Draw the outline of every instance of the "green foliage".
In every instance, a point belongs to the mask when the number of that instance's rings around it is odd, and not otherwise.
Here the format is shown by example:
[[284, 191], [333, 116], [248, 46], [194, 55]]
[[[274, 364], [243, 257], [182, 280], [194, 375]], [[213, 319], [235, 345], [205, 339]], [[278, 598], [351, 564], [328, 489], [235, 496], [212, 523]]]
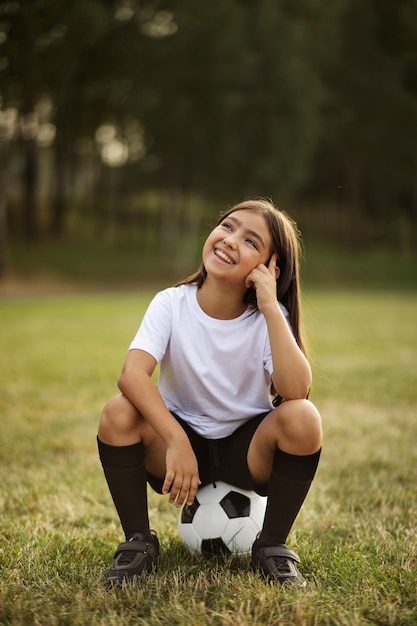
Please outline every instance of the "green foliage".
[[[166, 232], [166, 239], [159, 239], [156, 232], [145, 232], [139, 235], [140, 225], [133, 221], [128, 232], [111, 232], [111, 242], [90, 241], [88, 237], [62, 241], [46, 241], [37, 246], [28, 246], [15, 241], [9, 258], [10, 274], [0, 285], [0, 293], [23, 288], [37, 287], [40, 281], [46, 291], [91, 287], [109, 289], [143, 287], [153, 283], [172, 284], [195, 271], [200, 263], [202, 245], [214, 220], [196, 226], [197, 232], [187, 237], [187, 227], [172, 241], [173, 232]], [[302, 278], [306, 285], [365, 288], [402, 289], [416, 290], [417, 282], [417, 265], [415, 253], [403, 254], [399, 251], [369, 250], [357, 251], [353, 254], [333, 247], [327, 247], [328, 243], [321, 246], [308, 244], [301, 264]]]
[[81, 626], [207, 624], [227, 625], [356, 626], [413, 626], [416, 622], [416, 498], [417, 462], [415, 409], [417, 398], [416, 326], [417, 300], [414, 292], [308, 291], [305, 298], [305, 310], [315, 378], [312, 397], [323, 415], [325, 439], [321, 465], [310, 493], [291, 534], [290, 543], [301, 555], [303, 572], [310, 583], [306, 592], [269, 587], [247, 571], [247, 560], [207, 560], [189, 555], [179, 542], [176, 530], [177, 513], [164, 498], [150, 492], [150, 516], [162, 542], [161, 570], [152, 578], [120, 591], [105, 592], [100, 583], [101, 572], [107, 567], [122, 533], [97, 458], [95, 438], [99, 412], [106, 399], [116, 392], [115, 384], [127, 347], [153, 293], [149, 292], [4, 298], [0, 302], [0, 375], [2, 379], [0, 441], [0, 624], [10, 626], [37, 624]]
[[[12, 2], [0, 0], [1, 23], [0, 158], [6, 164], [11, 227], [32, 238], [46, 228], [56, 235], [67, 230], [80, 199], [94, 218], [96, 229], [110, 227], [115, 214], [122, 223], [131, 195], [155, 189], [166, 192], [166, 208], [161, 213], [162, 224], [169, 218], [178, 229], [178, 206], [189, 193], [224, 203], [250, 195], [272, 196], [277, 202], [306, 198], [313, 208], [323, 201], [331, 201], [335, 216], [350, 210], [350, 243], [361, 239], [363, 217], [383, 226], [385, 242], [390, 239], [390, 214], [398, 211], [408, 226], [416, 221], [415, 173], [416, 169], [417, 95], [416, 2], [412, 0], [397, 2], [366, 0], [300, 0], [296, 3], [260, 0], [256, 3], [215, 0], [207, 3], [179, 0], [175, 2], [123, 0], [116, 3], [105, 0]], [[116, 160], [105, 158], [95, 134], [103, 124], [114, 133]], [[56, 127], [55, 139], [48, 148], [40, 147], [38, 122]], [[5, 109], [17, 111], [18, 119], [12, 123], [2, 116]]]

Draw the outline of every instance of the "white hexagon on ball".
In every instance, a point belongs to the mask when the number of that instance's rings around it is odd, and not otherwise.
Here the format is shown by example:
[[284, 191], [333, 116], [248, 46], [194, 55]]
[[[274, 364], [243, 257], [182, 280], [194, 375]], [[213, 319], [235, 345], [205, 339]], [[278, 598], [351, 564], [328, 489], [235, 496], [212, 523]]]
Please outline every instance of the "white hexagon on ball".
[[249, 553], [259, 531], [261, 530], [264, 518], [267, 498], [259, 495], [255, 492], [238, 488], [223, 482], [217, 482], [199, 489], [194, 503], [190, 507], [186, 505], [182, 509], [178, 522], [178, 528], [180, 539], [191, 552], [203, 553], [207, 556], [219, 554], [226, 555], [244, 555]]

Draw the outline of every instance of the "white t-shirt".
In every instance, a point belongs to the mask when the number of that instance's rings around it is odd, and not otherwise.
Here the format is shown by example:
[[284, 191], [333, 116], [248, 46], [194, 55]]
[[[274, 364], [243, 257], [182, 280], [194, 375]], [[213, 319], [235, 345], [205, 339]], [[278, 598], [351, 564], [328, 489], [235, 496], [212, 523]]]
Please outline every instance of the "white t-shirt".
[[[273, 408], [270, 392], [272, 361], [268, 332], [263, 314], [257, 310], [249, 309], [236, 319], [221, 320], [210, 317], [199, 306], [196, 295], [198, 287], [188, 284], [163, 290], [156, 295], [149, 305], [138, 331], [129, 349], [141, 349], [152, 355], [160, 365], [158, 388], [168, 408], [192, 426], [194, 430], [206, 438], [213, 439], [226, 437], [251, 418]], [[280, 305], [287, 318], [288, 311]]]

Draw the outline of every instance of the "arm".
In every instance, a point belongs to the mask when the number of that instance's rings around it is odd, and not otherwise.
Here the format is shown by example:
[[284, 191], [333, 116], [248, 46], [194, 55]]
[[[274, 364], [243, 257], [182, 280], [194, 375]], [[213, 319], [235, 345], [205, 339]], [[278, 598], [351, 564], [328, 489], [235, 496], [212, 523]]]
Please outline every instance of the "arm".
[[163, 494], [170, 494], [169, 501], [180, 507], [187, 497], [187, 504], [192, 504], [199, 484], [198, 466], [197, 461], [187, 436], [182, 428], [168, 410], [156, 386], [151, 378], [156, 366], [156, 360], [148, 353], [142, 350], [133, 349], [128, 352], [118, 383], [119, 389], [136, 408], [143, 417], [163, 440], [167, 446], [166, 459], [166, 472], [163, 487]]
[[249, 274], [246, 280], [247, 286], [252, 285], [256, 291], [258, 308], [264, 315], [267, 325], [271, 348], [273, 365], [272, 382], [277, 393], [287, 400], [296, 399], [303, 399], [307, 397], [311, 384], [311, 368], [305, 356], [297, 344], [290, 330], [276, 298], [276, 279], [279, 275], [279, 270], [276, 266], [276, 256], [273, 255], [268, 267], [260, 265]]

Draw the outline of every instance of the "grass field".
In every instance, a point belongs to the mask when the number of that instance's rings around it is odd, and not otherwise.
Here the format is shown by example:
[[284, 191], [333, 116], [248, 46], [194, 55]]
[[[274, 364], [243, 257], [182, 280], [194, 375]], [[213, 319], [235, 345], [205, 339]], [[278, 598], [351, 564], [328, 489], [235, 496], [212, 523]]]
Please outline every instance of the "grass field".
[[97, 457], [95, 438], [99, 412], [106, 399], [117, 390], [115, 385], [128, 343], [135, 332], [151, 293], [11, 297], [0, 299], [0, 481], [0, 625], [203, 625], [207, 624], [245, 626], [263, 625], [406, 626], [417, 625], [417, 293], [309, 291], [304, 302], [315, 379], [312, 397], [324, 416], [325, 444], [317, 478], [290, 537], [290, 545], [299, 552], [309, 585], [306, 591], [271, 588], [246, 571], [247, 560], [208, 561], [189, 555], [180, 544], [176, 533], [177, 512], [162, 497], [150, 494], [150, 518], [162, 541], [161, 571], [146, 582], [123, 590], [107, 592], [100, 585], [101, 571], [108, 566], [117, 543], [123, 539]]

